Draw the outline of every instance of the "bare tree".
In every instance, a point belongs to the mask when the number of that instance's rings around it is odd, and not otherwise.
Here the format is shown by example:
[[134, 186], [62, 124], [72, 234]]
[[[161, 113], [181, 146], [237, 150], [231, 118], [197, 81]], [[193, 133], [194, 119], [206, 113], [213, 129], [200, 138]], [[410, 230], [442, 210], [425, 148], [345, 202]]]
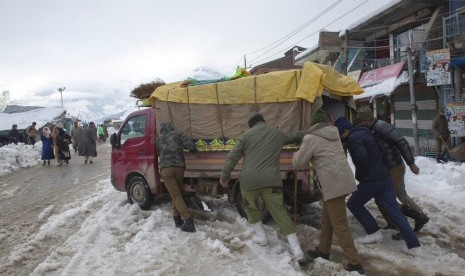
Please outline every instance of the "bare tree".
[[10, 100], [10, 94], [9, 90], [4, 90], [6, 91], [2, 91], [0, 95], [0, 112], [3, 112], [5, 108], [8, 104]]

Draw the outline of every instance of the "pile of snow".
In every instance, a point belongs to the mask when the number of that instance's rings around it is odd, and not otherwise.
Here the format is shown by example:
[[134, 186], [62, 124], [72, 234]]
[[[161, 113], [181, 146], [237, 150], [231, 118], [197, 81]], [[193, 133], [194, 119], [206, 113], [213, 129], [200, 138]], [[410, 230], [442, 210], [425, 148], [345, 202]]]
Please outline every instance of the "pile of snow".
[[29, 167], [37, 165], [40, 163], [42, 146], [42, 142], [37, 142], [34, 146], [30, 145], [26, 145], [23, 143], [13, 144], [9, 144], [0, 148], [0, 176], [4, 175], [19, 169], [23, 167]]

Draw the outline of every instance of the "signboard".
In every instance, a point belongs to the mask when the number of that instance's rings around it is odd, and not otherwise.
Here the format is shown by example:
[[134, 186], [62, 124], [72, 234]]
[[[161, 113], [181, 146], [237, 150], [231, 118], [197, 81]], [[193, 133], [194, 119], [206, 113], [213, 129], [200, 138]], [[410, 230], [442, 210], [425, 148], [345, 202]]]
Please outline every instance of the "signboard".
[[380, 83], [384, 80], [392, 78], [397, 78], [402, 70], [403, 66], [404, 66], [404, 62], [400, 62], [395, 64], [394, 64], [364, 72], [361, 76], [359, 81], [358, 82], [361, 87], [365, 87], [374, 85]]
[[451, 77], [450, 54], [449, 49], [440, 49], [438, 50], [430, 51], [426, 52], [426, 56], [427, 62], [426, 60], [427, 67], [426, 76], [427, 84], [428, 86], [445, 85], [451, 85]]
[[448, 119], [448, 125], [452, 136], [457, 137], [465, 137], [465, 103], [459, 103], [449, 104], [446, 107], [445, 114]]

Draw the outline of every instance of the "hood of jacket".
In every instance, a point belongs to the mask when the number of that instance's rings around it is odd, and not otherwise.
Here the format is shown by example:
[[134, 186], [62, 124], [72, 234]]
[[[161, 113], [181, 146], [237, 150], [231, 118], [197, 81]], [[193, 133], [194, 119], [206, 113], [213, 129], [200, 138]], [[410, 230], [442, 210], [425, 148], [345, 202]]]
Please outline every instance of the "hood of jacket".
[[175, 129], [173, 127], [171, 123], [171, 122], [162, 122], [160, 126], [160, 133], [166, 133]]
[[[327, 125], [324, 126], [319, 128], [314, 129], [316, 130], [311, 131], [311, 134], [318, 136], [331, 141], [337, 141], [339, 138], [339, 133], [337, 128], [333, 126]], [[320, 125], [321, 124], [317, 124], [313, 127], [316, 127]]]

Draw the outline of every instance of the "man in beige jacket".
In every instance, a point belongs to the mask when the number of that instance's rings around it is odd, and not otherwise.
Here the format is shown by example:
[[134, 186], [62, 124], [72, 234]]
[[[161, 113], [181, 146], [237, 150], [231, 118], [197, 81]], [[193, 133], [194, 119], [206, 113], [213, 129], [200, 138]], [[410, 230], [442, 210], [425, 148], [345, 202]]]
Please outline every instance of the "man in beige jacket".
[[323, 206], [321, 222], [321, 230], [319, 246], [314, 250], [309, 250], [306, 252], [309, 257], [313, 259], [320, 257], [329, 260], [329, 255], [331, 247], [333, 234], [338, 238], [338, 242], [342, 249], [345, 256], [349, 262], [346, 268], [349, 271], [356, 271], [364, 275], [364, 271], [348, 225], [345, 200], [346, 196], [357, 189], [354, 177], [345, 155], [337, 128], [330, 125], [327, 117], [324, 112], [320, 109], [312, 115], [310, 133], [305, 136], [299, 150], [294, 154], [293, 161], [293, 165], [297, 168], [305, 168], [310, 161], [315, 168], [318, 178], [318, 185], [323, 197]]

